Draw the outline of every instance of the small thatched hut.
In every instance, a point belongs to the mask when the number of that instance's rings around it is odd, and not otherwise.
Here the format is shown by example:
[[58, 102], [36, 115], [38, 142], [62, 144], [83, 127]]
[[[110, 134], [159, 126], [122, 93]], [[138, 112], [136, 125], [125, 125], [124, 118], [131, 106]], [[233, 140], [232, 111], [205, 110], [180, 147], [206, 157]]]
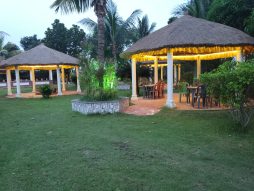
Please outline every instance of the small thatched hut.
[[5, 68], [7, 77], [7, 83], [8, 95], [12, 95], [11, 86], [11, 70], [15, 70], [17, 92], [16, 96], [19, 97], [21, 96], [19, 70], [30, 70], [30, 76], [33, 86], [33, 92], [35, 93], [36, 89], [35, 82], [35, 75], [34, 70], [49, 70], [49, 80], [52, 81], [53, 79], [52, 70], [56, 70], [57, 74], [58, 95], [62, 95], [62, 91], [66, 91], [65, 82], [65, 69], [74, 68], [76, 69], [77, 81], [77, 92], [80, 92], [79, 78], [78, 77], [79, 60], [73, 57], [58, 51], [52, 49], [47, 47], [43, 44], [41, 44], [27, 51], [12, 57], [6, 60], [4, 60], [0, 63], [0, 67]]
[[139, 40], [124, 52], [120, 55], [125, 58], [132, 58], [132, 97], [133, 99], [137, 98], [136, 83], [136, 62], [139, 61], [141, 62], [146, 61], [153, 60], [154, 64], [154, 82], [158, 82], [158, 61], [163, 60], [167, 62], [167, 101], [166, 105], [171, 108], [175, 107], [173, 99], [173, 60], [195, 60], [197, 63], [197, 77], [199, 77], [201, 70], [201, 60], [210, 60], [224, 58], [235, 57], [236, 60], [241, 61], [243, 58], [243, 54], [247, 54], [253, 52], [254, 48], [254, 38], [237, 29], [217, 23], [189, 16], [183, 16], [172, 23]]

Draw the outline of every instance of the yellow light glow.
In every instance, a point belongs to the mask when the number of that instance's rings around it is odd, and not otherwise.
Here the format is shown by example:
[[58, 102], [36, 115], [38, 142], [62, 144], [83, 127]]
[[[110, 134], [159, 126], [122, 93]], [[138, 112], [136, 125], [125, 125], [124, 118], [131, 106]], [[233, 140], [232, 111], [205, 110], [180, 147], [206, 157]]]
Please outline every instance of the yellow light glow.
[[[21, 70], [33, 70], [31, 69], [38, 70], [55, 70], [57, 69], [57, 65], [37, 65], [33, 66], [27, 65], [21, 65], [23, 66], [18, 66], [18, 69]], [[75, 66], [71, 65], [59, 65], [60, 68], [68, 69], [75, 68]], [[6, 67], [6, 69], [13, 70], [15, 70], [15, 66], [10, 66], [12, 67]]]

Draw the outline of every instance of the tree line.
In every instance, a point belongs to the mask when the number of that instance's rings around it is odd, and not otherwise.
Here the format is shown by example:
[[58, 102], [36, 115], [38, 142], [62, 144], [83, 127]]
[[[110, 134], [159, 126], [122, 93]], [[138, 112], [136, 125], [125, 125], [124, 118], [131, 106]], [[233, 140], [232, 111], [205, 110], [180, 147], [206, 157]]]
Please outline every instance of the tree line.
[[185, 15], [190, 15], [199, 18], [201, 18], [216, 22], [230, 26], [236, 28], [245, 32], [253, 36], [254, 36], [254, 0], [189, 0], [188, 2], [181, 5], [176, 8], [173, 12], [174, 16], [169, 19], [168, 23], [170, 23], [180, 16]]

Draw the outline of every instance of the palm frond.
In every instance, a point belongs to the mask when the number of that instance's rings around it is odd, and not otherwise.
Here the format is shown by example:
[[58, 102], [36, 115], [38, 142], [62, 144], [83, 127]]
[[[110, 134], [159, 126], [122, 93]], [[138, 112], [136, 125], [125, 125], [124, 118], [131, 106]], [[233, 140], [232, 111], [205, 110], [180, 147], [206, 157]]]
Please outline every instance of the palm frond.
[[88, 29], [91, 30], [95, 30], [97, 27], [97, 23], [91, 19], [89, 18], [85, 18], [79, 21], [79, 23], [83, 25]]
[[92, 5], [95, 0], [55, 0], [51, 6], [50, 7], [50, 8], [55, 9], [56, 12], [60, 11], [59, 10], [63, 13], [65, 13], [67, 14], [75, 11], [79, 13], [82, 12], [86, 11], [89, 7], [92, 7]]

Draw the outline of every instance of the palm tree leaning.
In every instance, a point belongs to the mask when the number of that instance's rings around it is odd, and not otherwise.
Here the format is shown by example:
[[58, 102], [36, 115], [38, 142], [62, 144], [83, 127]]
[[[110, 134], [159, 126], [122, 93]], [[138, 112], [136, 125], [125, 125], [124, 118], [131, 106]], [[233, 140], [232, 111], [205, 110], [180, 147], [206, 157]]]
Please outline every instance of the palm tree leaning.
[[106, 12], [106, 8], [107, 0], [55, 0], [51, 6], [57, 13], [60, 9], [63, 13], [69, 14], [67, 13], [74, 12], [74, 11], [79, 13], [84, 12], [89, 8], [92, 7], [94, 8], [94, 11], [97, 17], [98, 27], [98, 59], [102, 64], [105, 60], [104, 52], [105, 40], [105, 33], [104, 35], [105, 28], [104, 23], [104, 19]]

